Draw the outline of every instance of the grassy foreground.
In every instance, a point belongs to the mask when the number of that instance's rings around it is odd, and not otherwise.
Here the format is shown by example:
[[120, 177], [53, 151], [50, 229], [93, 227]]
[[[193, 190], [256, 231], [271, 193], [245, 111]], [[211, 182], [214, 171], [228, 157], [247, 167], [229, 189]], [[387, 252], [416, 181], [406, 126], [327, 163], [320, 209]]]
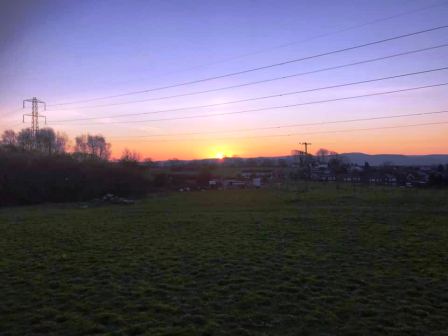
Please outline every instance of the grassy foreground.
[[111, 206], [83, 209], [75, 204], [0, 209], [0, 335], [78, 335], [97, 334], [120, 335], [438, 335], [448, 335], [448, 192], [437, 190], [355, 189], [320, 185], [300, 194], [288, 191], [269, 190], [208, 191], [154, 196], [131, 206]]

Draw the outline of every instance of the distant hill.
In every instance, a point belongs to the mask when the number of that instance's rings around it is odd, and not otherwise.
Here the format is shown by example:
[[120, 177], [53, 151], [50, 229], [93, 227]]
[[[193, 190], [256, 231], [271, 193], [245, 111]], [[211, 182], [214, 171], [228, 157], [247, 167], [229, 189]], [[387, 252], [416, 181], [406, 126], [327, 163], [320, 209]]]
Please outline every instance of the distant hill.
[[448, 154], [415, 155], [384, 154], [372, 155], [367, 154], [363, 153], [344, 153], [340, 155], [342, 155], [349, 159], [351, 163], [353, 163], [361, 165], [367, 162], [371, 165], [375, 166], [384, 164], [386, 162], [395, 165], [411, 166], [428, 165], [448, 164]]
[[[407, 166], [428, 166], [442, 164], [448, 164], [448, 154], [415, 155], [383, 154], [373, 155], [362, 153], [352, 152], [354, 153], [343, 153], [339, 155], [346, 157], [351, 163], [361, 165], [367, 162], [372, 166], [378, 166], [387, 163], [394, 165]], [[290, 164], [295, 160], [293, 156], [290, 155], [286, 156], [262, 157], [243, 158], [239, 157], [235, 158], [227, 158], [230, 160], [242, 161], [251, 160], [256, 160], [259, 165], [263, 165], [263, 162], [272, 162], [276, 164], [279, 159], [281, 159]], [[177, 166], [195, 162], [211, 164], [209, 163], [216, 163], [221, 161], [220, 159], [212, 158], [205, 158], [207, 159], [187, 160], [173, 160], [161, 161], [155, 162], [163, 166]]]

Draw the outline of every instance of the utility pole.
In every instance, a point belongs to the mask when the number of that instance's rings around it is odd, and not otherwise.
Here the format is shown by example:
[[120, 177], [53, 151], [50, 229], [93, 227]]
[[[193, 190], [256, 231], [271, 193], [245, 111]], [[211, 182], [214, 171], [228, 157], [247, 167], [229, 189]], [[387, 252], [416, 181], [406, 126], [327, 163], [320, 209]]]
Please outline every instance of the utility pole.
[[302, 145], [303, 145], [305, 150], [304, 150], [302, 158], [302, 163], [301, 161], [302, 166], [305, 170], [305, 191], [308, 191], [309, 187], [308, 184], [308, 180], [311, 179], [311, 163], [310, 158], [308, 155], [308, 146], [309, 146], [313, 145], [309, 142], [305, 142], [307, 141], [303, 142], [298, 143]]
[[308, 146], [311, 146], [312, 144], [308, 142], [301, 142], [298, 144], [304, 145], [305, 150], [304, 152], [306, 156], [308, 153]]
[[25, 116], [31, 116], [31, 129], [34, 143], [34, 147], [36, 144], [36, 138], [39, 128], [39, 118], [44, 118], [45, 120], [45, 125], [46, 123], [46, 117], [44, 116], [39, 115], [39, 110], [38, 112], [39, 104], [43, 104], [44, 108], [45, 111], [46, 109], [46, 103], [40, 100], [35, 97], [34, 97], [30, 99], [23, 100], [23, 109], [25, 108], [26, 104], [26, 102], [30, 102], [32, 105], [32, 113], [30, 114], [25, 114], [24, 113], [22, 122], [24, 123], [25, 121]]

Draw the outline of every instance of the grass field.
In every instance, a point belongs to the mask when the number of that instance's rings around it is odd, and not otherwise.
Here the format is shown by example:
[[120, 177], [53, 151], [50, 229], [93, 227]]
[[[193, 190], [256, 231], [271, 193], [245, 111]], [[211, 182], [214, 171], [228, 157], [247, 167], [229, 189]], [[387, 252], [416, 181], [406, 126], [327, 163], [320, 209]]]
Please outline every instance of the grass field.
[[128, 335], [448, 335], [448, 192], [439, 190], [370, 189], [345, 187], [339, 190], [333, 186], [313, 185], [310, 191], [300, 193], [269, 189], [180, 193], [152, 196], [131, 206], [108, 206], [83, 209], [76, 204], [0, 209], [0, 335], [82, 335], [93, 334]]

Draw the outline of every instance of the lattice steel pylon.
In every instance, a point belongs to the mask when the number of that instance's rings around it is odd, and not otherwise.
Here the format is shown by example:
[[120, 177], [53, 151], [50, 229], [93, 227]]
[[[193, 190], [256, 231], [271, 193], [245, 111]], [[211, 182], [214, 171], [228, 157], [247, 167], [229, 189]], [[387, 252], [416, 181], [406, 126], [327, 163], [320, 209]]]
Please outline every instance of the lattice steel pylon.
[[39, 115], [39, 111], [38, 110], [39, 104], [43, 104], [44, 108], [45, 111], [46, 109], [46, 104], [45, 102], [40, 100], [35, 97], [34, 97], [30, 99], [23, 100], [23, 108], [25, 108], [26, 102], [31, 102], [32, 106], [32, 113], [30, 114], [24, 114], [23, 116], [23, 120], [21, 121], [25, 122], [25, 116], [31, 116], [31, 129], [34, 141], [36, 139], [36, 135], [39, 129], [39, 118], [44, 118], [45, 120], [45, 125], [46, 123], [46, 117], [44, 116]]

